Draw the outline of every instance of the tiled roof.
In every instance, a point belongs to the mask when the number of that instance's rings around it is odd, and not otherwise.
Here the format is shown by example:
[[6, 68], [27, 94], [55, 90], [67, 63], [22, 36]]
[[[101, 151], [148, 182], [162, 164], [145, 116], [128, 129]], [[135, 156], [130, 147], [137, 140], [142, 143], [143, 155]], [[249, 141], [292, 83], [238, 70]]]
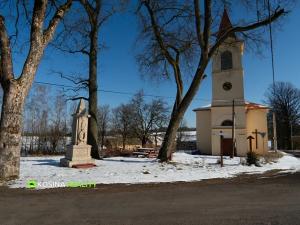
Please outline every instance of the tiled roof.
[[259, 104], [251, 102], [245, 102], [246, 104], [246, 108], [247, 110], [256, 109], [269, 109], [269, 107], [264, 105]]

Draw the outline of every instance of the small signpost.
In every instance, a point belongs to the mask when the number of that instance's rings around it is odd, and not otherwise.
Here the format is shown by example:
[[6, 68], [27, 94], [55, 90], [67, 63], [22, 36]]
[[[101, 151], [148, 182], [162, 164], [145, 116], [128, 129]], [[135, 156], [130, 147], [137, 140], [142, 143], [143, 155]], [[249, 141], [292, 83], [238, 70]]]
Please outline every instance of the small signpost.
[[248, 139], [249, 141], [250, 152], [252, 152], [252, 140], [255, 138], [251, 136], [251, 135], [247, 137], [247, 141]]
[[221, 131], [219, 132], [220, 138], [220, 149], [221, 157], [220, 164], [222, 168], [223, 166], [223, 148], [222, 144], [223, 140], [223, 132]]

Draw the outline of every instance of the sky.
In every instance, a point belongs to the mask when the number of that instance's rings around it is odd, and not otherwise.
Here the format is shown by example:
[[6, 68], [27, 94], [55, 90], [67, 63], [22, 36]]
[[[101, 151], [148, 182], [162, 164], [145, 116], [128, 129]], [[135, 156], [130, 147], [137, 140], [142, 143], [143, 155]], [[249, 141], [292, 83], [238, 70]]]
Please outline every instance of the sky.
[[[171, 81], [162, 81], [158, 82], [143, 78], [140, 73], [135, 58], [136, 48], [138, 48], [136, 41], [139, 29], [137, 19], [132, 10], [128, 11], [114, 15], [105, 25], [100, 32], [101, 41], [105, 43], [106, 48], [100, 51], [99, 57], [98, 78], [98, 85], [100, 90], [98, 98], [98, 104], [102, 105], [107, 104], [112, 108], [129, 101], [132, 97], [131, 93], [135, 93], [142, 88], [145, 94], [160, 96], [165, 96], [164, 100], [172, 107], [176, 89], [175, 83]], [[276, 81], [288, 81], [300, 89], [300, 63], [299, 59], [300, 47], [299, 43], [300, 31], [299, 27], [300, 17], [300, 4], [297, 5], [285, 20], [282, 28], [274, 34], [275, 77]], [[244, 76], [245, 96], [246, 100], [261, 103], [263, 102], [265, 92], [272, 81], [272, 76], [270, 52], [269, 48], [262, 49], [263, 56], [259, 56], [252, 52], [246, 50], [243, 59]], [[67, 74], [77, 72], [86, 74], [88, 65], [86, 56], [80, 55], [70, 55], [59, 53], [51, 48], [47, 48], [43, 59], [38, 70], [35, 82], [47, 82], [59, 84], [72, 85], [72, 83], [62, 79], [58, 76], [51, 73], [52, 70], [61, 71]], [[201, 106], [208, 105], [211, 101], [211, 65], [209, 65], [206, 72], [208, 76], [203, 82], [195, 98], [186, 113], [185, 119], [189, 127], [195, 127], [195, 114], [192, 110]], [[15, 67], [17, 72], [21, 69], [23, 58], [17, 56], [14, 60]], [[232, 12], [230, 16], [233, 24], [236, 18], [241, 18], [241, 14]], [[125, 92], [129, 94], [123, 94], [104, 92], [108, 90], [116, 92]], [[151, 101], [152, 97], [146, 97]]]

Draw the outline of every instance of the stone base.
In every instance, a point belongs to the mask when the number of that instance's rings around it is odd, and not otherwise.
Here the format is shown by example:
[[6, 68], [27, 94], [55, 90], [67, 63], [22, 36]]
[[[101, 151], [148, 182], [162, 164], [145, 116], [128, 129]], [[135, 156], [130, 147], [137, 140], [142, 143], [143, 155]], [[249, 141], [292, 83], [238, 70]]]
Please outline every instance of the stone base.
[[87, 164], [91, 164], [95, 165], [95, 163], [94, 159], [86, 160], [78, 160], [74, 161], [74, 160], [72, 161], [65, 158], [62, 158], [60, 161], [60, 165], [64, 167], [71, 167], [69, 168], [73, 167], [77, 165]]
[[92, 159], [90, 154], [91, 152], [91, 146], [89, 145], [84, 145], [86, 144], [82, 145], [78, 145], [68, 146], [67, 149], [65, 158], [62, 158], [60, 161], [60, 165], [66, 167], [73, 167], [74, 165], [87, 164], [95, 164], [95, 163], [94, 159]]

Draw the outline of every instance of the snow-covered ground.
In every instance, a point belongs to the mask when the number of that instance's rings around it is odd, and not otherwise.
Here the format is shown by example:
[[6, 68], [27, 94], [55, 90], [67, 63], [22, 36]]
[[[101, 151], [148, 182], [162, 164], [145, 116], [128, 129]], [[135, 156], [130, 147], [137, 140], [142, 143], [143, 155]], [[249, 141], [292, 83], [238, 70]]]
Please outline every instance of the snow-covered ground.
[[60, 157], [25, 157], [21, 158], [20, 178], [10, 183], [10, 187], [17, 188], [24, 188], [29, 180], [35, 180], [41, 183], [56, 183], [79, 182], [90, 182], [99, 184], [126, 183], [132, 184], [137, 183], [189, 181], [197, 181], [205, 179], [233, 177], [241, 173], [262, 173], [271, 170], [278, 169], [290, 172], [300, 171], [300, 160], [290, 155], [286, 154], [275, 163], [268, 164], [264, 164], [260, 167], [242, 165], [240, 162], [245, 160], [237, 157], [232, 159], [225, 157], [224, 162], [225, 166], [221, 168], [217, 162], [220, 157], [212, 156], [189, 155], [184, 153], [175, 153], [173, 156], [173, 162], [169, 163], [158, 163], [156, 159], [119, 157], [108, 158], [96, 161], [97, 167], [86, 169], [77, 169], [60, 167], [59, 164]]

